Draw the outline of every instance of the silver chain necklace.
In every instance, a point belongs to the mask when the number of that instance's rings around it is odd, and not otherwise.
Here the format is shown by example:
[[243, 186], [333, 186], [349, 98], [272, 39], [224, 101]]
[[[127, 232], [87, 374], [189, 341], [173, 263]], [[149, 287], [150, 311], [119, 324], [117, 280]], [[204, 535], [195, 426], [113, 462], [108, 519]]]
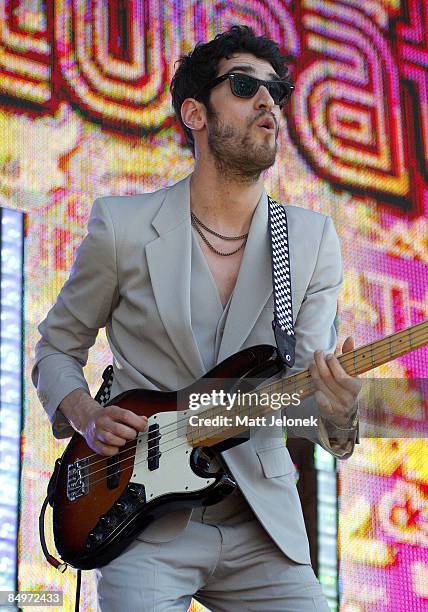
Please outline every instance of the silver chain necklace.
[[[248, 237], [248, 233], [238, 236], [225, 236], [207, 227], [203, 222], [199, 220], [193, 212], [191, 212], [191, 223], [201, 237], [204, 242], [212, 251], [218, 255], [223, 256], [229, 256], [235, 254], [245, 246]], [[238, 240], [243, 240], [243, 243], [236, 249], [230, 252], [222, 252], [215, 248], [208, 240], [206, 236], [202, 233], [201, 227], [210, 233], [222, 239], [235, 241]]]

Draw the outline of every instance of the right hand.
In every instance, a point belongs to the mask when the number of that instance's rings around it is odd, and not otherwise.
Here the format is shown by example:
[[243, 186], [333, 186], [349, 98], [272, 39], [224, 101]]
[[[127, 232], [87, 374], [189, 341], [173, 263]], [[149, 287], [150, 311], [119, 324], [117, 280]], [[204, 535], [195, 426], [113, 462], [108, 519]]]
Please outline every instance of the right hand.
[[82, 434], [90, 448], [97, 453], [106, 456], [112, 456], [118, 453], [120, 449], [128, 442], [136, 438], [138, 433], [147, 429], [147, 417], [137, 415], [132, 411], [113, 405], [103, 407], [93, 400], [95, 405], [91, 405], [87, 417], [82, 424], [80, 433]]

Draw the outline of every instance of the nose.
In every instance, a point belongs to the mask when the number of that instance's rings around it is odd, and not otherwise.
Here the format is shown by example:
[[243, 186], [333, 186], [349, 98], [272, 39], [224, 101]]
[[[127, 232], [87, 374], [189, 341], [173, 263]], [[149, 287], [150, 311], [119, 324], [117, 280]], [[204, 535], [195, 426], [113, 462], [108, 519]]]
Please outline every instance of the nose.
[[259, 109], [263, 108], [268, 109], [272, 111], [275, 106], [275, 103], [268, 90], [264, 85], [261, 85], [258, 90], [256, 95], [255, 102], [256, 108]]

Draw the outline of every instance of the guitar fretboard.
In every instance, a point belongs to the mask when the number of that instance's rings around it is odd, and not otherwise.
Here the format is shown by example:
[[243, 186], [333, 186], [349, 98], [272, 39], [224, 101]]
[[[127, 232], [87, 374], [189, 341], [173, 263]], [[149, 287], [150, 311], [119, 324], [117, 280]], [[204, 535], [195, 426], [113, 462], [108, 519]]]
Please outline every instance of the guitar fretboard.
[[[339, 356], [338, 359], [344, 370], [351, 376], [357, 376], [421, 347], [428, 343], [428, 320]], [[291, 397], [297, 393], [300, 401], [313, 394], [315, 390], [309, 370], [304, 370], [289, 377], [280, 379], [268, 384], [258, 387], [257, 391], [250, 392], [261, 398], [262, 394], [270, 396], [274, 394], [287, 394]], [[248, 427], [244, 425], [226, 427], [210, 426], [188, 427], [187, 437], [192, 446], [211, 446], [221, 441], [238, 435], [246, 431]], [[236, 408], [228, 411], [222, 406], [211, 407], [203, 412], [204, 418], [225, 417], [238, 414], [243, 417], [254, 418], [265, 416], [272, 413], [272, 406], [252, 401], [248, 406], [240, 401]]]

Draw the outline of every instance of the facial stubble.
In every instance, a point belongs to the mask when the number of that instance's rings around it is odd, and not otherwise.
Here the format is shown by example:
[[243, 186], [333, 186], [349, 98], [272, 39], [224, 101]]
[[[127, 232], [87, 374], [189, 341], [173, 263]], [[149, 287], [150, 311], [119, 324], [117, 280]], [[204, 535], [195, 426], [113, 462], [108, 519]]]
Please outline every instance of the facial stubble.
[[243, 133], [239, 131], [232, 125], [222, 122], [215, 113], [211, 112], [208, 116], [208, 144], [215, 161], [216, 168], [221, 175], [244, 183], [253, 183], [258, 180], [262, 172], [274, 164], [277, 150], [276, 137], [273, 145], [270, 138], [265, 137], [260, 144], [256, 142], [256, 137], [252, 132], [256, 119], [249, 120]]

